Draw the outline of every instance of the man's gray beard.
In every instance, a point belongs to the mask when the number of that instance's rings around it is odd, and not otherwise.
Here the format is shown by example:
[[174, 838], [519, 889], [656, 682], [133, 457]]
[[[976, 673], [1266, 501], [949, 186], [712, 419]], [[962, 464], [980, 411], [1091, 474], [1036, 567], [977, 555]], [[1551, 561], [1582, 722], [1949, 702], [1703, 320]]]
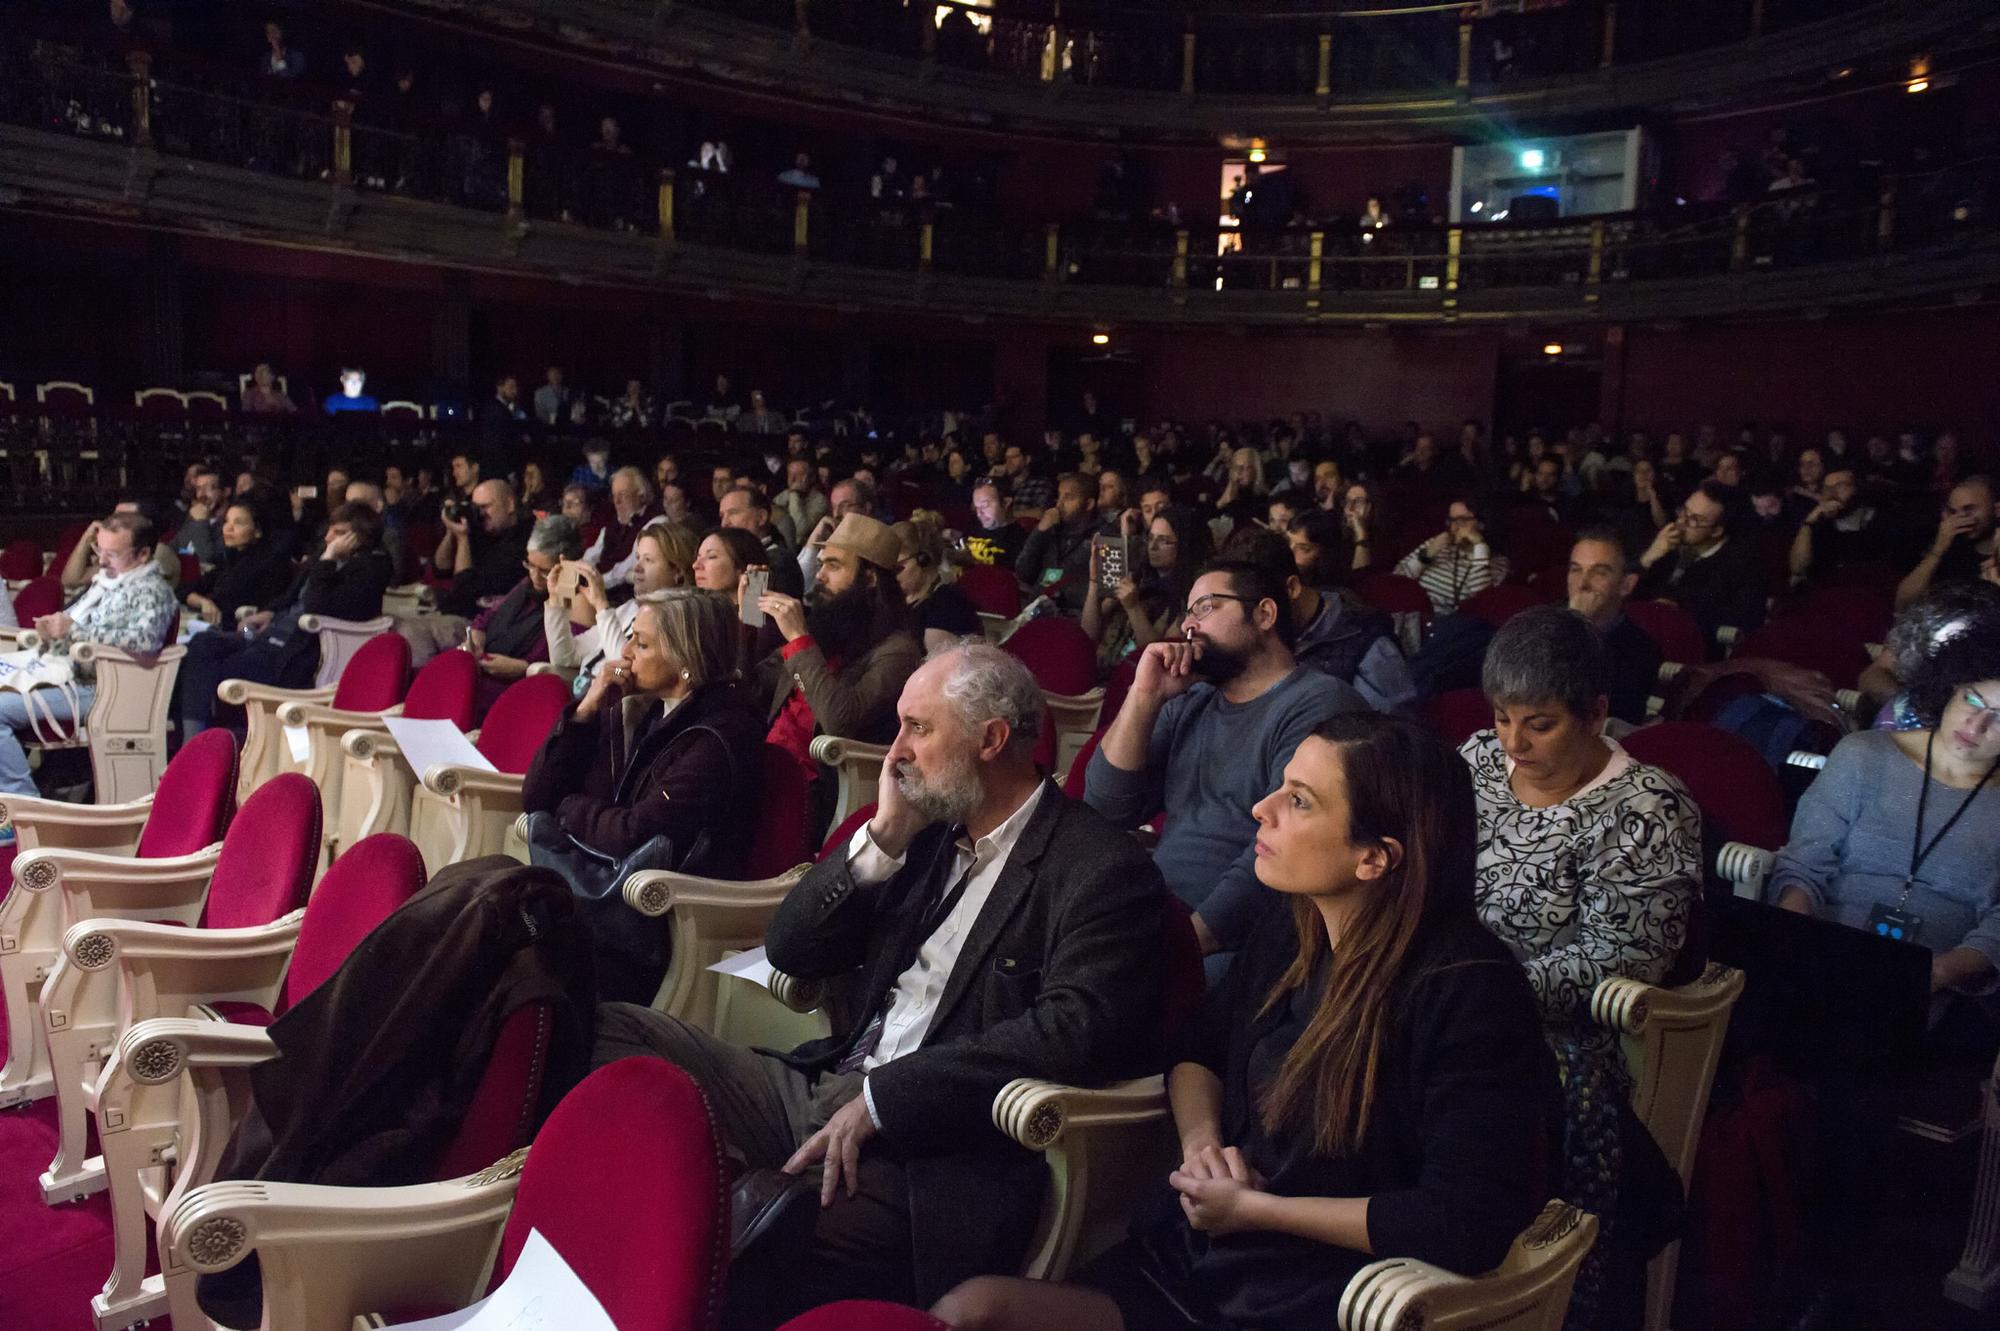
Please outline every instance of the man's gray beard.
[[962, 756], [953, 758], [937, 779], [928, 781], [911, 762], [903, 762], [895, 771], [899, 791], [928, 822], [963, 823], [977, 806], [983, 792], [973, 762]]

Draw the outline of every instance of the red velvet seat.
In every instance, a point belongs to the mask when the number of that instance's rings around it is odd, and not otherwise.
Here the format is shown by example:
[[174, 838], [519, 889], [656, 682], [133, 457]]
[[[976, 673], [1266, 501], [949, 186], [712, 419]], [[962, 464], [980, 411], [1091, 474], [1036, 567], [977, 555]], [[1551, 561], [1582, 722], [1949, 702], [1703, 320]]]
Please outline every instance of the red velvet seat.
[[[475, 700], [479, 680], [478, 663], [470, 652], [446, 651], [435, 656], [418, 671], [403, 701], [403, 716], [418, 719], [447, 719], [462, 731], [472, 729]], [[370, 642], [388, 638], [403, 641], [400, 635], [385, 634]]]
[[37, 618], [55, 613], [62, 609], [64, 598], [59, 579], [53, 575], [41, 575], [33, 578], [11, 597], [17, 623], [24, 627], [31, 627]]
[[1140, 656], [1136, 652], [1122, 659], [1111, 671], [1105, 685], [1105, 695], [1100, 712], [1100, 724], [1107, 726], [1115, 719], [1135, 679]]
[[537, 1120], [553, 1019], [547, 1003], [533, 1002], [515, 1009], [502, 1024], [458, 1131], [433, 1172], [434, 1179], [453, 1179], [483, 1169], [527, 1143]]
[[872, 819], [877, 807], [876, 803], [871, 801], [855, 809], [830, 832], [817, 857], [817, 862], [823, 862], [839, 852], [849, 841], [860, 827]]
[[1079, 800], [1083, 798], [1087, 771], [1092, 758], [1100, 746], [1107, 729], [1108, 724], [1093, 732], [1078, 751], [1069, 771], [1064, 777], [1064, 793], [1069, 798]]
[[239, 928], [270, 923], [304, 904], [311, 889], [320, 843], [322, 818], [320, 792], [310, 778], [298, 773], [284, 773], [263, 784], [245, 800], [223, 839], [201, 919], [204, 928]]
[[1481, 731], [1493, 726], [1493, 710], [1482, 689], [1464, 688], [1448, 691], [1425, 701], [1422, 708], [1423, 716], [1445, 739], [1456, 747]]
[[357, 650], [344, 669], [336, 685], [331, 707], [343, 711], [381, 712], [401, 701], [410, 686], [411, 652], [409, 644], [400, 634], [384, 633], [371, 638]]
[[1546, 590], [1517, 583], [1504, 583], [1485, 589], [1465, 599], [1458, 612], [1498, 629], [1520, 611], [1551, 603], [1551, 597]]
[[524, 774], [538, 749], [553, 729], [570, 698], [569, 684], [559, 675], [535, 675], [513, 682], [495, 701], [482, 724], [476, 747], [501, 773]]
[[26, 538], [18, 538], [7, 543], [4, 548], [0, 548], [0, 580], [11, 582], [25, 582], [41, 576], [43, 572], [42, 552], [37, 542]]
[[1768, 763], [1753, 745], [1739, 736], [1711, 725], [1683, 721], [1659, 723], [1634, 731], [1621, 742], [1634, 759], [1660, 767], [1679, 779], [1694, 799], [1706, 825], [1714, 828], [1722, 842], [1735, 841], [1774, 851], [1782, 848], [1789, 836], [1783, 789]]
[[762, 747], [762, 806], [759, 812], [757, 836], [744, 861], [743, 877], [748, 881], [778, 877], [809, 858], [806, 833], [808, 785], [804, 771], [791, 753], [768, 743]]
[[1776, 660], [1823, 674], [1835, 689], [1855, 687], [1862, 670], [1869, 664], [1863, 633], [1852, 624], [1805, 614], [1796, 614], [1773, 620], [1741, 639], [1732, 654], [1735, 658]]
[[1370, 605], [1393, 616], [1415, 613], [1424, 628], [1428, 629], [1433, 610], [1429, 596], [1417, 580], [1390, 573], [1363, 573], [1355, 582], [1354, 591]]
[[1686, 665], [1701, 663], [1706, 657], [1705, 637], [1699, 624], [1685, 609], [1649, 599], [1626, 602], [1625, 611], [1628, 618], [1654, 641], [1664, 661]]
[[1076, 623], [1062, 618], [1045, 617], [1030, 620], [1008, 637], [1002, 648], [1027, 666], [1040, 688], [1049, 693], [1073, 696], [1087, 693], [1096, 686], [1096, 644]]
[[957, 585], [977, 611], [1010, 619], [1018, 615], [1022, 607], [1020, 588], [1012, 570], [1003, 567], [977, 564], [966, 567], [960, 574]]
[[329, 867], [306, 907], [280, 999], [280, 1012], [287, 1010], [331, 976], [362, 941], [380, 923], [423, 888], [427, 877], [422, 857], [413, 843], [398, 834], [384, 833], [361, 839]]
[[139, 858], [161, 858], [189, 854], [222, 839], [236, 810], [237, 750], [234, 735], [224, 728], [206, 730], [187, 742], [164, 769], [135, 852]]
[[531, 1231], [539, 1232], [594, 1294], [619, 1331], [704, 1331], [718, 1323], [727, 1258], [729, 1217], [720, 1144], [705, 1096], [686, 1073], [660, 1058], [628, 1058], [598, 1068], [567, 1094], [535, 1136], [503, 1235], [493, 1277], [496, 1285], [510, 1273]]

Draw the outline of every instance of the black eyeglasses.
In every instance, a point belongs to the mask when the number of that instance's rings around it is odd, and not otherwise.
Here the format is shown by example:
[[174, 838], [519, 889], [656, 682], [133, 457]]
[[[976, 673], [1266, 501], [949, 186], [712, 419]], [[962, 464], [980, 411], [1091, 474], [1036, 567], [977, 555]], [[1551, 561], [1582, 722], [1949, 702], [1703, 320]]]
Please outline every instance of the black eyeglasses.
[[1224, 601], [1233, 601], [1248, 605], [1257, 605], [1257, 599], [1234, 594], [1210, 593], [1202, 596], [1189, 603], [1184, 612], [1184, 619], [1199, 623], [1204, 620], [1215, 610], [1217, 603]]

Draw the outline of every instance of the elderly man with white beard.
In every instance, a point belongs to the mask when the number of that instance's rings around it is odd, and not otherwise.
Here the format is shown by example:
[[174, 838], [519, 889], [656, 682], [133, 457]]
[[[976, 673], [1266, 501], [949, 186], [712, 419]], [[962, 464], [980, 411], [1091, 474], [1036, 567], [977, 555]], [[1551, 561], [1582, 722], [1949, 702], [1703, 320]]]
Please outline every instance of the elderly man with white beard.
[[1018, 1076], [1094, 1084], [1136, 1074], [1154, 1061], [1162, 980], [1158, 961], [1165, 897], [1161, 876], [1138, 846], [1036, 771], [1032, 756], [1044, 703], [1027, 669], [997, 648], [968, 640], [937, 651], [911, 676], [898, 701], [899, 729], [884, 765], [875, 817], [791, 890], [766, 933], [770, 960], [781, 971], [806, 980], [856, 979], [854, 1012], [847, 1028], [785, 1054], [740, 1049], [659, 1011], [614, 1003], [598, 1009], [596, 1063], [639, 1054], [664, 1057], [684, 1067], [706, 1091], [727, 1151], [744, 1166], [732, 1193], [732, 1247], [726, 1325], [770, 1328], [805, 1309], [842, 1298], [891, 1298], [923, 1307], [967, 1275], [1016, 1271], [1039, 1210], [1047, 1167], [999, 1133], [990, 1117], [996, 1093]]

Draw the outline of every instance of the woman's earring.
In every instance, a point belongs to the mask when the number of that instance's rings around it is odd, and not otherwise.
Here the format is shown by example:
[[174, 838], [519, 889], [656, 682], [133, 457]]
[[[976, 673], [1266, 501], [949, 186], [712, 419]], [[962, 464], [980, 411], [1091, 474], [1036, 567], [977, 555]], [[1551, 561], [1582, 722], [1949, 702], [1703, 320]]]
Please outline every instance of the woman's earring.
[[684, 668], [680, 673], [681, 680], [685, 682], [691, 680], [691, 670]]

